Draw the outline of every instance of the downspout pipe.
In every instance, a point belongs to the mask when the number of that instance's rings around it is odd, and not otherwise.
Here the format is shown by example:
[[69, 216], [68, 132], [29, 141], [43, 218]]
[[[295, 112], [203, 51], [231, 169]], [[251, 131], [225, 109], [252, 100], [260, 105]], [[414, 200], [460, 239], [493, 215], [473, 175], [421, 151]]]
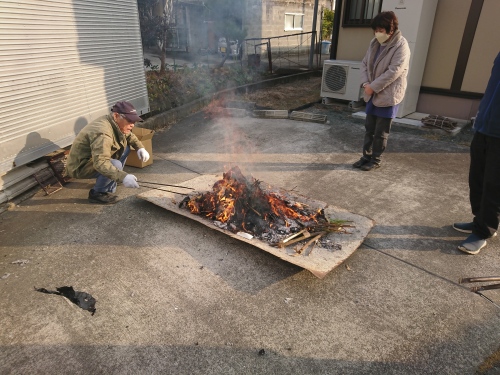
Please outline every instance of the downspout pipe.
[[319, 5], [319, 0], [315, 0], [313, 14], [312, 34], [311, 35], [311, 45], [309, 59], [309, 70], [313, 70], [313, 60], [315, 45], [316, 39], [315, 37], [317, 33], [316, 27], [317, 25], [317, 16]]
[[342, 6], [343, 0], [336, 0], [335, 5], [334, 24], [333, 26], [332, 37], [330, 55], [330, 59], [332, 60], [336, 60], [337, 58], [337, 52], [339, 37], [340, 26], [341, 20]]

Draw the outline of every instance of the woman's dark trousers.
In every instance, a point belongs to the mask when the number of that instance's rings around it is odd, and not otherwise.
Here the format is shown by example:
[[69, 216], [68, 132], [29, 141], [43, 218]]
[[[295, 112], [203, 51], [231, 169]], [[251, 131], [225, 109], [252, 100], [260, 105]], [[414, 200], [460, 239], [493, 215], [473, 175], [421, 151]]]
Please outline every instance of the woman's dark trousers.
[[365, 133], [363, 149], [363, 157], [367, 160], [371, 160], [377, 164], [381, 164], [381, 156], [385, 149], [386, 148], [392, 122], [392, 118], [385, 118], [367, 114], [365, 122]]

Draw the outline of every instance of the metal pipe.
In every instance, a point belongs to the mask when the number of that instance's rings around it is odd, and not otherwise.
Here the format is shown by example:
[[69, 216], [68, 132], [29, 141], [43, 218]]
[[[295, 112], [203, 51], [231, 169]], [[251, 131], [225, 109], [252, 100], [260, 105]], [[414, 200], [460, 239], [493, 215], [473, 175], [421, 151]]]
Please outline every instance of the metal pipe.
[[475, 287], [471, 287], [470, 289], [472, 292], [476, 292], [485, 290], [500, 289], [500, 284], [494, 284], [490, 285], [487, 285]]
[[174, 187], [187, 189], [192, 190], [196, 190], [193, 188], [184, 186], [168, 184], [152, 182], [144, 181], [140, 180], [142, 181], [137, 180], [138, 183], [155, 185], [164, 186]]
[[186, 193], [182, 193], [176, 192], [169, 190], [159, 188], [148, 186], [144, 186], [145, 188], [159, 190], [161, 191], [173, 193], [173, 194], [186, 195]]
[[330, 59], [335, 60], [337, 59], [337, 52], [339, 40], [340, 25], [341, 21], [342, 4], [342, 0], [336, 0], [334, 14], [334, 21], [332, 35], [330, 55]]
[[311, 43], [309, 59], [309, 70], [312, 70], [313, 66], [313, 58], [317, 32], [316, 28], [317, 26], [317, 17], [319, 2], [319, 0], [315, 0], [314, 7], [312, 31], [311, 39]]
[[492, 300], [480, 292], [474, 292], [477, 294], [488, 301], [489, 302], [491, 303], [498, 308], [500, 308], [500, 306], [497, 304]]
[[459, 280], [459, 284], [466, 283], [481, 282], [500, 281], [500, 277], [496, 276], [490, 276], [488, 277], [480, 277], [464, 278], [460, 278]]

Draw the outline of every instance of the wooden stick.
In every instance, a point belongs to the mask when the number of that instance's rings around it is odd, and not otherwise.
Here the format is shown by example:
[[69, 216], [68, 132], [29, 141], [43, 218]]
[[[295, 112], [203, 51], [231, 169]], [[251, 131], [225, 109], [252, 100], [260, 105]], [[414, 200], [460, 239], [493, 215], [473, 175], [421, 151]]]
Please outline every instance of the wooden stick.
[[319, 231], [340, 232], [351, 234], [347, 232], [346, 232], [345, 228], [353, 228], [356, 226], [344, 224], [337, 224], [329, 223], [327, 224], [317, 224], [319, 225], [308, 227], [314, 231], [314, 230]]
[[[300, 231], [284, 240], [280, 241], [278, 245], [281, 249], [282, 248], [286, 247], [292, 244], [303, 240], [310, 237], [312, 235], [305, 229], [301, 231]], [[295, 237], [296, 237], [302, 233], [302, 237], [299, 238], [295, 238]], [[290, 239], [294, 238], [296, 239]]]
[[281, 247], [281, 248], [289, 246], [293, 244], [304, 240], [310, 237], [310, 234], [307, 232], [305, 232], [303, 237], [297, 238], [290, 241], [285, 244], [281, 243], [280, 243], [279, 247]]
[[286, 238], [281, 241], [283, 243], [285, 243], [294, 238], [298, 236], [307, 231], [308, 230], [304, 229]]
[[310, 250], [306, 255], [309, 256], [312, 252], [316, 245], [317, 245], [319, 238], [315, 241], [314, 242]]
[[248, 209], [249, 208], [255, 213], [259, 216], [262, 217], [262, 215], [252, 207], [248, 205]]
[[298, 254], [302, 254], [302, 252], [314, 242], [320, 238], [327, 233], [325, 232], [319, 232], [321, 233], [317, 233], [317, 235], [307, 242], [298, 252]]

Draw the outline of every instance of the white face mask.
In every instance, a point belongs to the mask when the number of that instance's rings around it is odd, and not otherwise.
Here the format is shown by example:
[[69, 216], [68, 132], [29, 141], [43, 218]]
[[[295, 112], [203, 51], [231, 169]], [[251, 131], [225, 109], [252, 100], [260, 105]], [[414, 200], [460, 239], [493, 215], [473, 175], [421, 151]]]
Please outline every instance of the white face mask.
[[375, 32], [375, 37], [378, 41], [381, 44], [385, 43], [390, 37], [390, 35], [389, 35], [384, 32]]

